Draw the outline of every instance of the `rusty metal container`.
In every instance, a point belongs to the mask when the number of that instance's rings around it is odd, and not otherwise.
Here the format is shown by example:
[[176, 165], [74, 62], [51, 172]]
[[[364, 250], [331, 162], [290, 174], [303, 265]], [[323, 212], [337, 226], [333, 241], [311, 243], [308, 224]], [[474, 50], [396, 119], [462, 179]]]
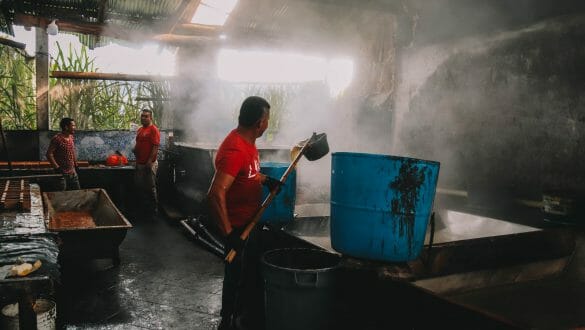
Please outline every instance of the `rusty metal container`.
[[103, 189], [87, 189], [81, 190], [43, 193], [47, 227], [50, 231], [58, 233], [62, 242], [59, 248], [60, 252], [59, 260], [112, 258], [115, 264], [119, 263], [119, 252], [118, 247], [125, 237], [128, 229], [133, 227], [130, 223], [121, 213]]

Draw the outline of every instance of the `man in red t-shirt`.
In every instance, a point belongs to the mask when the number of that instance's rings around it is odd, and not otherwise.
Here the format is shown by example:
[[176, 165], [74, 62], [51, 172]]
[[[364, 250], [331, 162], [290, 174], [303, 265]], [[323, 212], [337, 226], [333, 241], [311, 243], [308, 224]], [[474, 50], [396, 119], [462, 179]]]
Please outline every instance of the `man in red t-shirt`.
[[138, 191], [139, 209], [146, 212], [148, 217], [156, 214], [158, 210], [157, 206], [158, 202], [156, 186], [156, 179], [158, 167], [157, 156], [160, 143], [160, 133], [157, 127], [153, 123], [153, 114], [151, 109], [143, 109], [141, 112], [141, 122], [142, 126], [137, 131], [136, 144], [133, 150], [136, 157], [135, 184]]
[[268, 126], [270, 105], [264, 98], [253, 96], [247, 98], [242, 104], [238, 120], [238, 127], [230, 132], [219, 147], [215, 161], [216, 171], [208, 193], [208, 199], [211, 215], [217, 222], [222, 232], [226, 237], [226, 252], [232, 248], [239, 252], [232, 263], [226, 263], [222, 297], [222, 304], [220, 329], [229, 329], [235, 326], [256, 329], [263, 329], [263, 293], [260, 272], [260, 258], [263, 251], [259, 229], [253, 230], [245, 242], [239, 237], [261, 205], [262, 184], [275, 181], [260, 173], [260, 165], [258, 151], [255, 144], [256, 139], [262, 135]]
[[48, 149], [46, 153], [46, 157], [53, 167], [55, 172], [63, 175], [59, 183], [59, 190], [80, 190], [80, 185], [76, 169], [77, 165], [73, 134], [75, 133], [76, 126], [74, 120], [71, 118], [62, 118], [60, 125], [62, 131], [54, 136], [51, 140]]

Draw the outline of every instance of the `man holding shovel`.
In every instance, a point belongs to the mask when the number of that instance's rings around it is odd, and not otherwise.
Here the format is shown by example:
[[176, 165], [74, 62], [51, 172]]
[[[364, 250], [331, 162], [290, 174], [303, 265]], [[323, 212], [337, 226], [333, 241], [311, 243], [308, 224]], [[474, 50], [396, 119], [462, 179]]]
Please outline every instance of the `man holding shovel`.
[[231, 264], [226, 262], [222, 296], [222, 304], [220, 329], [262, 329], [264, 320], [263, 311], [263, 289], [260, 268], [260, 258], [264, 250], [260, 235], [261, 229], [254, 229], [244, 242], [240, 237], [245, 227], [250, 222], [261, 205], [262, 191], [262, 184], [267, 185], [272, 190], [280, 185], [280, 181], [261, 174], [259, 157], [255, 142], [268, 128], [270, 104], [264, 99], [257, 96], [252, 96], [243, 101], [240, 111], [237, 128], [231, 131], [219, 147], [215, 162], [216, 171], [208, 193], [208, 199], [211, 215], [217, 222], [226, 239], [226, 252], [233, 248], [238, 254]]

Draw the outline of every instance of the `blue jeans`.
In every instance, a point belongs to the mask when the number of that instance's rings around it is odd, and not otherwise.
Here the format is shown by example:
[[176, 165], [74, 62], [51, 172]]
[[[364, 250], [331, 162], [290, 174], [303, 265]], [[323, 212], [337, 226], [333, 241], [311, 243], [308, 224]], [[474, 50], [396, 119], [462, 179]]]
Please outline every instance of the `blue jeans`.
[[68, 190], [78, 190], [80, 189], [80, 185], [78, 177], [79, 176], [75, 173], [71, 174], [64, 174], [59, 180], [59, 184], [58, 188], [63, 191]]

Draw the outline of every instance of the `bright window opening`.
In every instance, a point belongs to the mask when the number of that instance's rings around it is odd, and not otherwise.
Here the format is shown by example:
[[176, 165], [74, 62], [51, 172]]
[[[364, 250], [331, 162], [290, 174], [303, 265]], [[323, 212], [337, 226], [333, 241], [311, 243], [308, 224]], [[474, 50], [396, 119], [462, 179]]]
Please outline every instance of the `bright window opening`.
[[229, 15], [235, 7], [237, 0], [203, 0], [198, 7], [192, 19], [191, 18], [191, 23], [210, 25], [215, 25], [222, 26], [226, 21]]
[[220, 79], [232, 82], [243, 83], [297, 83], [319, 81], [327, 83], [331, 96], [335, 97], [341, 94], [350, 84], [353, 76], [353, 60], [345, 58], [335, 58], [331, 59], [294, 54], [256, 51], [241, 51], [224, 49], [219, 52], [218, 65], [218, 75]]

